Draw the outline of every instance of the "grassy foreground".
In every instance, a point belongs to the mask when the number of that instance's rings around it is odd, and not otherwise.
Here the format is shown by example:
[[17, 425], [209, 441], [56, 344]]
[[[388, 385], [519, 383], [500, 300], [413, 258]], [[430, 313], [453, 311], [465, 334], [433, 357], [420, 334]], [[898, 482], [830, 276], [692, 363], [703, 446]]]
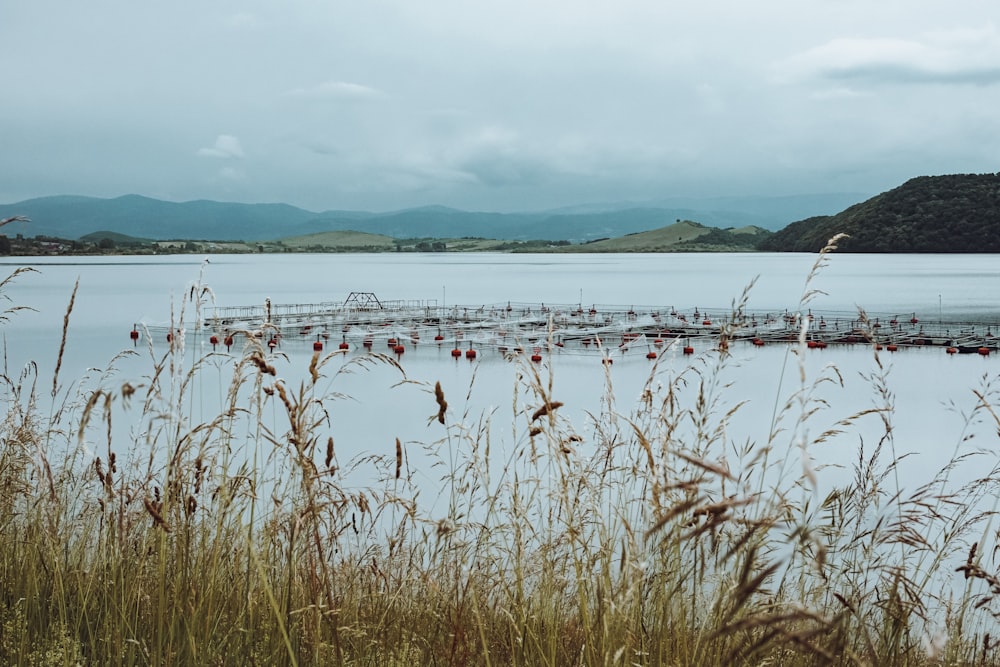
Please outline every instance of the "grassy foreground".
[[[487, 416], [456, 413], [439, 385], [425, 385], [428, 416], [440, 438], [428, 443], [373, 443], [375, 451], [355, 460], [339, 460], [328, 406], [341, 396], [320, 390], [332, 376], [394, 361], [374, 354], [342, 364], [336, 353], [313, 356], [304, 382], [294, 387], [276, 375], [273, 357], [252, 338], [236, 362], [193, 356], [180, 335], [162, 355], [149, 348], [149, 373], [140, 379], [107, 372], [78, 391], [64, 392], [59, 377], [38, 378], [33, 367], [3, 379], [6, 413], [0, 427], [0, 663], [31, 665], [997, 665], [995, 616], [1000, 585], [994, 564], [998, 470], [986, 468], [975, 482], [955, 487], [950, 480], [957, 459], [919, 486], [902, 485], [894, 452], [892, 398], [881, 366], [869, 377], [874, 407], [817, 429], [826, 409], [820, 387], [839, 381], [835, 369], [791, 387], [777, 400], [769, 438], [748, 443], [727, 428], [740, 403], [720, 380], [728, 358], [725, 330], [716, 349], [673, 378], [653, 371], [637, 405], [619, 406], [609, 374], [603, 400], [586, 427], [569, 423], [543, 369], [526, 363], [511, 393], [517, 419], [496, 443]], [[851, 482], [820, 495], [815, 470], [792, 459], [863, 419], [883, 424], [881, 438], [859, 442]], [[195, 420], [191, 397], [220, 366], [233, 373], [216, 416]], [[997, 424], [999, 396], [987, 377], [967, 418]], [[441, 496], [432, 504], [417, 481], [416, 464], [440, 481]], [[178, 321], [195, 319], [208, 289], [196, 284]], [[355, 483], [360, 467], [379, 470], [377, 482]], [[747, 295], [733, 306], [736, 327]]]

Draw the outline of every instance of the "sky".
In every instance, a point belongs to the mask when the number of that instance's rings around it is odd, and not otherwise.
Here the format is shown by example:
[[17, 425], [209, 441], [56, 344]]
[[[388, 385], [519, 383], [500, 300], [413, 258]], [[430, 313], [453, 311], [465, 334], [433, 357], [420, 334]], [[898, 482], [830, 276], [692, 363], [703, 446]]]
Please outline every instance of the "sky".
[[0, 7], [0, 203], [59, 193], [111, 197], [132, 193], [174, 201], [284, 202], [315, 211], [335, 209], [388, 210], [434, 204], [483, 211], [527, 211], [602, 202], [648, 202], [679, 197], [776, 196], [838, 192], [877, 194], [918, 175], [1000, 172], [1000, 4], [994, 0], [497, 0], [170, 0], [11, 0]]

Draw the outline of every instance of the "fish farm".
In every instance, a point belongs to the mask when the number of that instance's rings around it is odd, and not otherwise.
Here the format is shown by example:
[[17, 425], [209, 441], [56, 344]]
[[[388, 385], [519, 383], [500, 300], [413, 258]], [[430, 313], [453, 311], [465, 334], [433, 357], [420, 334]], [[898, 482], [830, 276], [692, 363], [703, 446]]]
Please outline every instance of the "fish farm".
[[[743, 343], [757, 346], [799, 342], [804, 335], [807, 347], [820, 349], [835, 345], [872, 345], [893, 352], [906, 347], [939, 347], [949, 354], [974, 353], [986, 356], [1000, 349], [997, 322], [923, 321], [917, 313], [893, 314], [819, 312], [757, 312], [694, 308], [684, 312], [671, 307], [529, 303], [511, 302], [475, 305], [444, 305], [434, 301], [381, 300], [371, 292], [352, 292], [344, 301], [307, 304], [272, 304], [269, 299], [257, 306], [215, 306], [195, 327], [187, 327], [184, 334], [201, 333], [214, 346], [233, 347], [241, 336], [259, 339], [271, 349], [288, 344], [312, 345], [312, 349], [369, 350], [378, 347], [400, 355], [418, 345], [448, 346], [453, 356], [473, 359], [484, 350], [505, 354], [530, 351], [535, 356], [555, 348], [583, 352], [642, 351], [652, 360], [662, 348], [678, 346], [688, 355], [696, 350]], [[142, 326], [153, 340], [171, 341], [178, 331], [176, 326]], [[134, 325], [129, 334], [134, 343], [141, 338], [140, 328]]]

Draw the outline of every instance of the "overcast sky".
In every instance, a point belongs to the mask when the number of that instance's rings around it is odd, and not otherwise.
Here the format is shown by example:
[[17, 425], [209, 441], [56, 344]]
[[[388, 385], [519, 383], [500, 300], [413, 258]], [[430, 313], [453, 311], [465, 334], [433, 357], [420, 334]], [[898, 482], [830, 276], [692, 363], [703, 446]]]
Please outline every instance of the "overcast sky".
[[388, 210], [431, 203], [491, 211], [531, 210], [583, 203], [692, 196], [775, 195], [831, 192], [879, 193], [917, 175], [1000, 171], [1000, 3], [995, 0], [455, 0], [170, 0], [8, 0], [0, 9], [0, 203], [53, 194], [112, 196], [134, 193], [171, 200], [283, 201], [306, 208]]

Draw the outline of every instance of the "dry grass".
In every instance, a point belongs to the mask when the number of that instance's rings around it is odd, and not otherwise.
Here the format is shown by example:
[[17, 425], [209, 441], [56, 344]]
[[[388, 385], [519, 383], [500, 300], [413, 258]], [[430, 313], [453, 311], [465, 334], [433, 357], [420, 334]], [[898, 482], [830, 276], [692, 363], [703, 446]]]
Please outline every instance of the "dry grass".
[[[121, 382], [113, 368], [72, 396], [53, 378], [51, 401], [42, 401], [32, 366], [18, 377], [3, 377], [6, 402], [0, 453], [0, 661], [5, 664], [514, 665], [999, 665], [995, 624], [1000, 584], [995, 568], [997, 469], [962, 487], [951, 483], [959, 454], [930, 481], [916, 488], [901, 483], [892, 427], [893, 407], [886, 369], [877, 363], [869, 379], [874, 406], [816, 433], [815, 424], [829, 410], [819, 388], [841, 383], [835, 368], [810, 378], [799, 355], [798, 385], [779, 390], [767, 440], [743, 443], [730, 432], [740, 406], [722, 379], [729, 360], [725, 331], [716, 350], [673, 376], [655, 367], [636, 405], [619, 406], [609, 372], [603, 397], [584, 431], [569, 422], [551, 378], [538, 364], [523, 364], [511, 395], [518, 417], [503, 444], [492, 441], [491, 414], [456, 413], [439, 383], [426, 386], [428, 422], [440, 436], [434, 442], [393, 442], [356, 460], [339, 460], [330, 413], [337, 376], [382, 364], [410, 382], [393, 359], [374, 354], [331, 365], [341, 352], [313, 356], [303, 382], [293, 387], [276, 373], [277, 360], [250, 335], [235, 364], [228, 355], [194, 356], [179, 335], [164, 354], [148, 347], [149, 375]], [[883, 435], [874, 442], [860, 441], [850, 481], [821, 495], [810, 451], [860, 420], [878, 420]], [[231, 373], [218, 415], [197, 419], [191, 396], [200, 381]], [[967, 418], [999, 424], [997, 387], [985, 378]], [[211, 292], [196, 286], [176, 318], [179, 325]], [[359, 487], [353, 475], [362, 466], [378, 469], [378, 480]], [[441, 496], [430, 500], [419, 480], [435, 473]], [[128, 441], [119, 442], [112, 420], [130, 420]], [[803, 306], [811, 299], [811, 279], [827, 259], [824, 252], [807, 281]], [[741, 321], [747, 292], [733, 306], [735, 324]]]

